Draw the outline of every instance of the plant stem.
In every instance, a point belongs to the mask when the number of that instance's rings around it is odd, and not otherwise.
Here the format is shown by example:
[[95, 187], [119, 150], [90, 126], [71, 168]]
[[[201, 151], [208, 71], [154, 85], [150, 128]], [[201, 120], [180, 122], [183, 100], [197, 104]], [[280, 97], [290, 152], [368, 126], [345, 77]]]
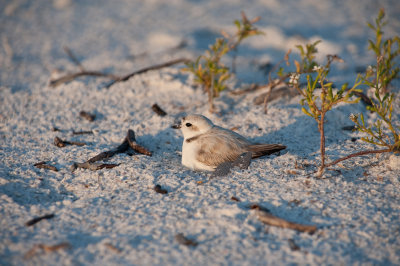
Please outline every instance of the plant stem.
[[368, 150], [355, 153], [351, 154], [339, 159], [335, 160], [335, 161], [325, 165], [327, 166], [325, 167], [329, 167], [334, 165], [340, 162], [354, 157], [370, 154], [376, 154], [388, 152], [391, 152], [392, 150], [388, 148], [389, 149], [375, 150]]
[[325, 166], [325, 144], [324, 125], [324, 120], [325, 112], [321, 112], [321, 116], [319, 122], [318, 120], [318, 125], [320, 133], [320, 145], [321, 161], [321, 165], [318, 174], [318, 176], [322, 176]]

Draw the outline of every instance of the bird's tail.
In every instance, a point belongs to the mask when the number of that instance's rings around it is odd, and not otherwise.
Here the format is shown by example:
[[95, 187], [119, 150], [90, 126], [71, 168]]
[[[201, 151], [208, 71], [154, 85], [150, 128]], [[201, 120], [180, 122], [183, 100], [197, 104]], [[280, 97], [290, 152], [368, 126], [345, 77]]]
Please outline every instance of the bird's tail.
[[279, 144], [255, 144], [253, 145], [249, 145], [248, 148], [251, 153], [252, 151], [252, 158], [257, 158], [262, 156], [269, 155], [284, 149], [286, 148], [286, 146]]

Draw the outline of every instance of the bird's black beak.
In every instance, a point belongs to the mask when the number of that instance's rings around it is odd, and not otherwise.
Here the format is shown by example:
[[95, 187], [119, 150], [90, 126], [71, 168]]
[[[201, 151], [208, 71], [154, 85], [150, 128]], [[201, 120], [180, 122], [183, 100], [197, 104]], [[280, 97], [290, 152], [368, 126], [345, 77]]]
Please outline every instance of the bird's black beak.
[[181, 124], [179, 123], [180, 124], [175, 124], [171, 126], [172, 128], [176, 129], [180, 129], [181, 128]]

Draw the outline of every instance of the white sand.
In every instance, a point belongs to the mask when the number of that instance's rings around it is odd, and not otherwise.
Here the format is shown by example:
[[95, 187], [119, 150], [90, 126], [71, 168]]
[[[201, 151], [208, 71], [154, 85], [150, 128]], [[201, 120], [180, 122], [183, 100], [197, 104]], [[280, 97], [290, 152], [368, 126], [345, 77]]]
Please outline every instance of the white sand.
[[[364, 24], [376, 17], [380, 6], [385, 6], [390, 23], [384, 32], [389, 35], [399, 34], [400, 16], [400, 1], [331, 1], [203, 1], [199, 2], [186, 0], [160, 1], [70, 1], [19, 0], [0, 3], [0, 265], [202, 265], [353, 264], [398, 265], [400, 258], [400, 157], [388, 154], [364, 156], [345, 161], [319, 179], [312, 175], [319, 163], [319, 135], [315, 121], [301, 113], [298, 97], [270, 102], [268, 115], [264, 115], [262, 106], [254, 106], [252, 101], [260, 92], [236, 97], [225, 91], [215, 102], [221, 116], [208, 113], [207, 98], [201, 90], [193, 88], [192, 77], [182, 73], [177, 66], [149, 72], [105, 89], [106, 78], [81, 78], [55, 88], [47, 85], [53, 71], [60, 68], [63, 73], [79, 71], [63, 52], [63, 46], [69, 47], [87, 69], [121, 74], [179, 57], [194, 57], [204, 51], [221, 30], [233, 30], [232, 23], [244, 9], [249, 17], [262, 16], [259, 25], [268, 35], [246, 40], [238, 53], [238, 76], [230, 85], [235, 90], [244, 83], [265, 82], [267, 78], [258, 68], [259, 64], [279, 62], [287, 50], [297, 44], [319, 39], [323, 40], [320, 49], [322, 63], [326, 54], [337, 53], [347, 62], [332, 69], [331, 79], [338, 83], [355, 81], [355, 68], [373, 63], [373, 57], [367, 50], [367, 39], [373, 37]], [[186, 169], [180, 164], [181, 133], [169, 127], [184, 113], [205, 114], [217, 124], [229, 128], [236, 127], [239, 133], [257, 142], [280, 143], [289, 146], [283, 153], [253, 161], [247, 170], [234, 169], [230, 175], [212, 179], [207, 174]], [[340, 106], [328, 115], [326, 127], [328, 160], [333, 160], [353, 152], [376, 147], [360, 141], [361, 134], [341, 130], [343, 126], [353, 125], [347, 115], [364, 111], [370, 122], [373, 118], [361, 104]], [[119, 167], [94, 171], [79, 169], [72, 173], [70, 169], [73, 162], [83, 162], [101, 152], [117, 147], [124, 138], [128, 129], [135, 131], [138, 142], [153, 152], [153, 156], [118, 154], [106, 163], [119, 163]], [[275, 215], [297, 223], [317, 225], [319, 229], [314, 235], [263, 225], [248, 206], [253, 203], [266, 207]], [[52, 144], [56, 136], [63, 139], [86, 142], [86, 146], [68, 146], [60, 149]], [[31, 254], [27, 254], [37, 244], [52, 245], [69, 242], [70, 247], [48, 252], [39, 248]], [[199, 243], [195, 248], [179, 244], [174, 237], [178, 232]], [[35, 217], [54, 212], [55, 217], [28, 227], [25, 223]], [[41, 160], [59, 168], [58, 172], [33, 167]], [[156, 102], [169, 114], [165, 117], [158, 117], [150, 108]], [[97, 115], [93, 123], [78, 116], [82, 109]], [[157, 183], [169, 191], [167, 195], [156, 193], [153, 189]], [[179, 44], [183, 39], [189, 44], [185, 48], [172, 51], [168, 49]], [[93, 130], [93, 135], [71, 135], [73, 131]], [[300, 250], [292, 250], [288, 242], [293, 240]], [[398, 107], [393, 120], [399, 121], [400, 111]], [[232, 201], [231, 196], [237, 197], [241, 202]], [[59, 128], [61, 132], [52, 131], [53, 126]], [[399, 91], [395, 80], [395, 91]]]

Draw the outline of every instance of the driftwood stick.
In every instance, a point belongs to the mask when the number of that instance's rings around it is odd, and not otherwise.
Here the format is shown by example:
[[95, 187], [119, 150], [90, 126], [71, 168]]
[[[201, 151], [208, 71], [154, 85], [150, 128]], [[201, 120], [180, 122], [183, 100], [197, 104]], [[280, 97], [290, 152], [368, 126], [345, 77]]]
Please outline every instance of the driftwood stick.
[[55, 214], [53, 213], [51, 214], [47, 214], [42, 216], [36, 217], [32, 219], [25, 223], [26, 226], [31, 226], [41, 221], [41, 220], [54, 218]]
[[160, 64], [147, 67], [134, 72], [124, 76], [119, 76], [98, 71], [81, 70], [81, 71], [63, 76], [59, 78], [50, 81], [49, 85], [54, 88], [60, 85], [78, 78], [84, 76], [103, 77], [108, 78], [114, 80], [105, 86], [107, 88], [111, 87], [115, 83], [125, 81], [136, 75], [152, 70], [155, 70], [174, 65], [180, 63], [188, 62], [190, 60], [183, 58], [177, 59]]
[[74, 171], [78, 168], [88, 169], [92, 171], [100, 170], [101, 169], [105, 168], [110, 169], [119, 166], [119, 164], [115, 164], [97, 163], [88, 163], [90, 162], [79, 163], [75, 162], [71, 167], [71, 171], [73, 172]]
[[140, 74], [153, 70], [161, 69], [162, 68], [171, 66], [176, 64], [188, 62], [189, 60], [185, 58], [179, 58], [181, 59], [177, 59], [169, 61], [164, 63], [151, 66], [138, 70], [126, 75], [119, 78], [115, 79], [105, 86], [107, 88], [109, 88], [116, 83], [126, 81], [136, 75]]
[[325, 167], [329, 167], [334, 165], [340, 162], [354, 157], [370, 154], [375, 154], [389, 152], [393, 151], [390, 149], [383, 149], [381, 150], [368, 150], [355, 153], [349, 155], [342, 158], [340, 158], [328, 164], [325, 164]]
[[125, 138], [124, 141], [115, 149], [103, 152], [91, 158], [86, 162], [89, 163], [94, 163], [94, 162], [110, 158], [117, 154], [126, 152], [128, 150], [129, 146], [128, 142]]
[[129, 129], [126, 136], [121, 144], [116, 148], [108, 151], [102, 152], [83, 163], [74, 162], [70, 169], [73, 173], [77, 168], [81, 168], [88, 169], [93, 171], [98, 170], [105, 168], [114, 168], [120, 164], [115, 164], [95, 163], [95, 162], [106, 159], [110, 158], [117, 154], [127, 152], [130, 147], [137, 152], [143, 154], [150, 156], [153, 154], [143, 147], [136, 143], [135, 134], [133, 130]]
[[67, 145], [73, 145], [82, 146], [86, 145], [86, 143], [73, 141], [69, 141], [63, 140], [58, 137], [55, 137], [54, 141], [54, 145], [61, 148], [66, 146]]
[[109, 74], [97, 71], [79, 71], [81, 72], [72, 73], [50, 81], [49, 85], [53, 88], [65, 83], [73, 80], [80, 77], [85, 76], [103, 77], [111, 79], [118, 79], [119, 77], [112, 74]]
[[92, 130], [86, 131], [74, 131], [73, 129], [72, 134], [75, 135], [81, 135], [90, 134], [94, 134]]
[[55, 171], [57, 172], [58, 170], [55, 166], [49, 165], [45, 162], [44, 161], [36, 163], [35, 162], [34, 166], [40, 169], [46, 169], [50, 170]]
[[283, 219], [273, 215], [271, 213], [260, 210], [257, 210], [258, 217], [260, 221], [266, 224], [282, 228], [287, 228], [295, 230], [301, 232], [305, 232], [311, 234], [315, 233], [317, 229], [317, 227], [312, 225], [305, 225], [292, 222]]
[[137, 143], [136, 141], [135, 134], [133, 130], [129, 129], [127, 135], [126, 140], [127, 140], [130, 147], [135, 151], [141, 154], [147, 155], [148, 156], [152, 156], [152, 153], [142, 146]]
[[133, 146], [135, 142], [136, 144], [135, 135], [135, 134], [133, 130], [129, 129], [127, 135], [123, 141], [117, 148], [107, 151], [101, 153], [93, 157], [86, 162], [89, 163], [93, 163], [101, 160], [110, 158], [119, 153], [123, 153], [127, 151], [130, 147], [132, 147], [130, 143], [132, 143]]
[[194, 247], [198, 245], [198, 242], [194, 240], [188, 238], [181, 233], [179, 233], [175, 235], [175, 239], [178, 243], [183, 245], [190, 246]]

